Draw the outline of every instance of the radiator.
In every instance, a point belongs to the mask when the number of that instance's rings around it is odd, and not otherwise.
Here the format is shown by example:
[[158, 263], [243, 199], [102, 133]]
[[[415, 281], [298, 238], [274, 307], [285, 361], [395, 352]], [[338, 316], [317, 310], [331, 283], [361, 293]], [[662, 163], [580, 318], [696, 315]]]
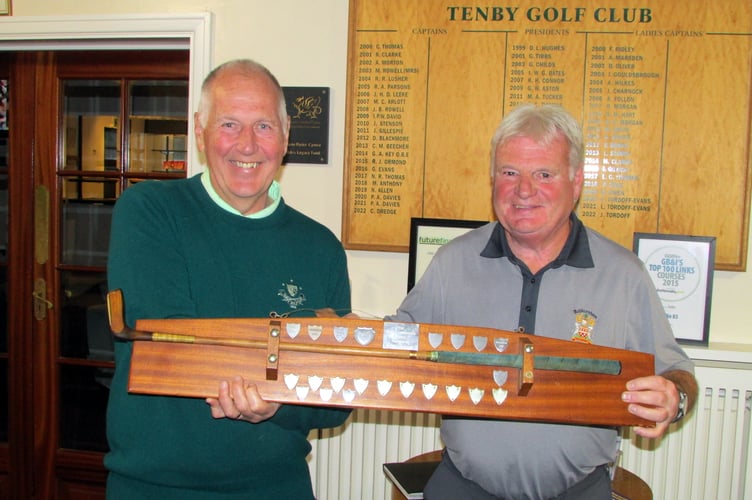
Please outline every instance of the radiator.
[[650, 485], [655, 499], [718, 500], [737, 500], [752, 499], [752, 461], [749, 456], [749, 449], [752, 441], [750, 433], [750, 406], [752, 402], [752, 370], [739, 363], [738, 367], [720, 366], [696, 366], [700, 395], [693, 411], [684, 421], [673, 425], [669, 433], [660, 440], [648, 440], [636, 436], [629, 430], [625, 430], [620, 465], [638, 475]]
[[[752, 401], [752, 369], [739, 367], [698, 366], [696, 370], [701, 395], [693, 412], [681, 422], [672, 426], [669, 433], [660, 440], [647, 440], [634, 435], [629, 428], [624, 430], [619, 465], [644, 479], [651, 487], [655, 500], [752, 500], [752, 464], [748, 451], [752, 440], [750, 433], [750, 405]], [[391, 500], [391, 485], [382, 472], [382, 463], [403, 460], [442, 447], [439, 434], [440, 416], [427, 414], [358, 409], [354, 411], [347, 423], [339, 428], [317, 431], [310, 435], [312, 450], [309, 463], [315, 494], [319, 500]]]
[[430, 414], [358, 409], [344, 426], [334, 429], [318, 431], [311, 435], [312, 453], [309, 465], [316, 496], [319, 500], [351, 500], [391, 499], [391, 485], [383, 474], [382, 464], [388, 462], [399, 462], [424, 452], [442, 448], [439, 435], [440, 417]]

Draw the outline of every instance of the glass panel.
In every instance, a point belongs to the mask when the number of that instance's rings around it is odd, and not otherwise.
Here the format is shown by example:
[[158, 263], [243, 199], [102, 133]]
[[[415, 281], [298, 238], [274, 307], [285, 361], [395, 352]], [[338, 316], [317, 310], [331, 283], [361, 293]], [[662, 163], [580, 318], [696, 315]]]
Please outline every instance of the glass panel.
[[63, 180], [63, 198], [67, 200], [77, 200], [93, 202], [114, 201], [118, 192], [118, 179], [113, 177], [73, 176], [66, 176]]
[[186, 167], [188, 114], [188, 85], [186, 81], [132, 81], [129, 86], [130, 105], [129, 130], [129, 172], [165, 172], [184, 171]]
[[101, 361], [110, 361], [114, 360], [112, 335], [109, 328], [106, 306], [106, 272], [66, 271], [62, 273], [63, 287], [63, 302], [61, 310], [61, 331], [60, 354], [64, 357], [73, 357]]
[[63, 83], [63, 108], [64, 122], [62, 143], [63, 149], [63, 169], [95, 171], [120, 170], [119, 140], [120, 135], [119, 126], [121, 91], [120, 81], [115, 80], [68, 80]]
[[[8, 119], [9, 115], [8, 96], [8, 80], [4, 80], [0, 79], [0, 263], [7, 263], [8, 228], [8, 151], [9, 131], [8, 127], [9, 123]], [[4, 326], [5, 320], [5, 315], [1, 318]]]
[[0, 442], [7, 443], [8, 439], [8, 419], [9, 407], [8, 403], [9, 399], [7, 382], [8, 378], [8, 358], [0, 358], [0, 378], [3, 382], [0, 386]]
[[[7, 314], [7, 267], [3, 265], [4, 266], [0, 266], [0, 357], [7, 356], [8, 349]], [[0, 379], [4, 381], [6, 379]]]
[[61, 246], [62, 250], [61, 262], [65, 265], [90, 266], [106, 266], [109, 244], [109, 239], [113, 207], [113, 202], [104, 203], [70, 199], [63, 202], [62, 234]]
[[64, 296], [61, 311], [61, 332], [60, 353], [63, 357], [88, 359], [96, 364], [88, 366], [61, 365], [60, 376], [61, 403], [60, 410], [60, 443], [63, 448], [107, 451], [105, 432], [105, 415], [109, 388], [113, 372], [110, 363], [113, 359], [113, 340], [108, 323], [106, 305], [106, 272], [63, 271], [62, 276]]
[[8, 177], [5, 173], [7, 170], [6, 165], [3, 163], [3, 159], [0, 155], [0, 265], [7, 264], [8, 233]]
[[[60, 309], [60, 446], [71, 449], [107, 451], [104, 426], [108, 392], [113, 370], [113, 338], [109, 328], [106, 307], [106, 267], [113, 207], [121, 190], [141, 180], [179, 178], [185, 177], [188, 112], [188, 81], [67, 80], [63, 83], [65, 126], [60, 138], [64, 153], [58, 173], [60, 192], [60, 267], [62, 305]], [[121, 87], [127, 95], [126, 115], [121, 116]], [[120, 123], [126, 125], [121, 134]]]
[[9, 407], [8, 390], [8, 363], [7, 308], [7, 268], [3, 264], [0, 268], [0, 442], [7, 442], [8, 438], [8, 411]]
[[8, 89], [8, 83], [9, 83], [7, 79], [0, 79], [0, 130], [8, 130], [8, 118], [9, 114], [8, 97], [9, 96]]
[[112, 369], [89, 366], [82, 366], [62, 365], [60, 371], [60, 387], [61, 395], [60, 418], [60, 445], [64, 448], [97, 451], [108, 451], [105, 430], [105, 417]]
[[[4, 169], [7, 168], [8, 162], [8, 129], [4, 129], [0, 128], [0, 168]], [[5, 117], [0, 110], [0, 127], [3, 125]], [[0, 109], [2, 106], [0, 103]], [[0, 84], [2, 81], [0, 79]]]

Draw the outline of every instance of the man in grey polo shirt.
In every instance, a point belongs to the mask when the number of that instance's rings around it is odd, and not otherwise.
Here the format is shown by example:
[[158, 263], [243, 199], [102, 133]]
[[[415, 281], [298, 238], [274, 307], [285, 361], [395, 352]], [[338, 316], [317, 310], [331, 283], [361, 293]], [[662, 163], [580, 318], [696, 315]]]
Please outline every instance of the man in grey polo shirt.
[[[527, 332], [559, 339], [585, 341], [592, 344], [655, 353], [655, 375], [629, 381], [622, 397], [630, 412], [657, 423], [655, 427], [634, 429], [637, 435], [655, 439], [665, 433], [670, 423], [682, 417], [692, 406], [698, 392], [691, 361], [676, 343], [652, 281], [636, 255], [583, 225], [573, 212], [583, 185], [583, 136], [578, 122], [561, 107], [523, 105], [504, 117], [492, 140], [493, 207], [498, 220], [461, 236], [440, 249], [416, 286], [411, 290], [392, 319], [403, 321], [469, 325]], [[446, 447], [443, 460], [424, 491], [426, 499], [611, 499], [607, 464], [614, 461], [618, 449], [617, 430], [610, 428], [477, 419], [445, 418], [440, 432]]]

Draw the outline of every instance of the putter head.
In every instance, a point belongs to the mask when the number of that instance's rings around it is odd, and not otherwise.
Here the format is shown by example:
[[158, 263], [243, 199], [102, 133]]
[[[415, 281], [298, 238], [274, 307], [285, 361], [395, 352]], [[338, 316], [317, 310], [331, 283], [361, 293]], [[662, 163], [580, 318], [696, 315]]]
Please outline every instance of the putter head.
[[111, 331], [116, 336], [121, 338], [126, 329], [124, 318], [123, 295], [120, 289], [109, 291], [107, 297], [107, 303], [108, 319]]

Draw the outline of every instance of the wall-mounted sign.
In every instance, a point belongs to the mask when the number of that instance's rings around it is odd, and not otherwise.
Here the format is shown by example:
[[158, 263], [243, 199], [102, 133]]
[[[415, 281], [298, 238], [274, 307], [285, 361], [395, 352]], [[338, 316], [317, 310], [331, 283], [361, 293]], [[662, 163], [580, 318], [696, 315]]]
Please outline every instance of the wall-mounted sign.
[[677, 341], [703, 345], [708, 345], [714, 263], [715, 237], [684, 236], [657, 234], [635, 233], [633, 247], [634, 251], [644, 263], [653, 281]]
[[746, 266], [752, 171], [750, 132], [752, 85], [752, 4], [751, 0], [633, 2], [559, 0], [553, 4], [522, 0], [510, 6], [482, 3], [456, 5], [442, 0], [350, 0], [343, 242], [350, 249], [407, 251], [410, 221], [412, 217], [491, 220], [490, 140], [502, 116], [521, 103], [560, 104], [581, 121], [586, 141], [584, 186], [577, 212], [584, 223], [630, 249], [634, 232], [713, 235], [717, 236], [716, 269], [741, 270]]
[[283, 87], [288, 113], [291, 119], [290, 134], [287, 153], [284, 160], [285, 163], [328, 164], [329, 108], [329, 87]]

